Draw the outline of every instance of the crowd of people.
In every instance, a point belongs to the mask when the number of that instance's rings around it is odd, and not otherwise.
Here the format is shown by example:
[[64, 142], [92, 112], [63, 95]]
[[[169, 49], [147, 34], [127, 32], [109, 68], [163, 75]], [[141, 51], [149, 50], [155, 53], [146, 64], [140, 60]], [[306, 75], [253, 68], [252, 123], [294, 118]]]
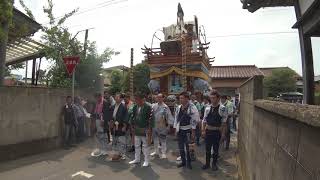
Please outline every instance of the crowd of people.
[[[102, 94], [98, 93], [94, 95], [96, 102], [88, 102], [84, 99], [77, 97], [73, 99], [69, 95], [66, 99], [66, 103], [63, 107], [64, 131], [64, 147], [67, 149], [83, 141], [88, 137], [94, 137], [97, 146], [91, 154], [93, 156], [111, 155], [114, 160], [126, 159], [126, 153], [134, 153], [134, 159], [128, 164], [138, 164], [141, 160], [141, 152], [144, 154], [144, 160], [143, 167], [149, 166], [150, 162], [150, 156], [158, 157], [161, 159], [167, 159], [167, 140], [172, 129], [178, 141], [177, 145], [180, 155], [176, 160], [180, 162], [176, 167], [192, 169], [191, 162], [196, 158], [195, 153], [195, 147], [200, 146], [204, 141], [206, 153], [206, 161], [202, 168], [207, 169], [211, 167], [213, 171], [218, 170], [217, 163], [221, 146], [228, 151], [230, 144], [230, 134], [237, 130], [236, 122], [239, 111], [239, 94], [233, 100], [230, 96], [220, 95], [218, 91], [213, 90], [209, 93], [205, 94], [196, 91], [193, 95], [189, 92], [183, 92], [177, 96], [174, 106], [168, 106], [165, 102], [165, 95], [161, 93], [149, 97], [140, 92], [135, 93], [133, 100], [129, 95], [118, 93], [112, 96], [106, 91]], [[152, 143], [154, 147], [154, 152], [150, 151]]]

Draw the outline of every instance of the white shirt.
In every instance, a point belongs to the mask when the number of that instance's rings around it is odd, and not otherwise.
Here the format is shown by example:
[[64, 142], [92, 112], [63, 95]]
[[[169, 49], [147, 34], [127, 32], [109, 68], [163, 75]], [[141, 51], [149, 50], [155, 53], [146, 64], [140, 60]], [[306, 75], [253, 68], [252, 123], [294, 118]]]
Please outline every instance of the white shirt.
[[[198, 110], [194, 104], [193, 103], [189, 103], [189, 106], [187, 112], [190, 115], [191, 119], [191, 127], [192, 129], [196, 129], [197, 123], [197, 122], [200, 118]], [[175, 115], [174, 126], [173, 126], [176, 130], [177, 133], [179, 130], [179, 129], [186, 130], [189, 128], [185, 129], [180, 127], [180, 122], [178, 122], [178, 115], [182, 106], [183, 105], [179, 105], [176, 109]]]
[[[220, 116], [222, 117], [222, 121], [223, 123], [227, 122], [227, 117], [228, 115], [226, 107], [220, 104], [219, 111], [218, 111]], [[209, 113], [210, 113], [211, 107], [214, 107], [211, 105], [209, 106], [207, 106], [205, 110], [203, 119], [203, 123], [206, 123], [206, 119]]]
[[140, 115], [141, 108], [142, 107], [138, 106], [137, 113], [137, 115]]
[[112, 106], [116, 104], [116, 103], [113, 97], [111, 96], [109, 97], [110, 101], [110, 102]]
[[164, 103], [160, 104], [158, 103], [154, 103], [152, 106], [155, 119], [156, 124], [157, 126], [157, 122], [161, 120], [163, 118], [165, 118], [166, 119], [168, 124], [172, 125], [174, 121], [174, 119], [168, 106]]
[[229, 115], [233, 114], [233, 106], [232, 102], [231, 102], [227, 100], [223, 105], [221, 102], [221, 106], [222, 105], [226, 108], [227, 112], [228, 116]]

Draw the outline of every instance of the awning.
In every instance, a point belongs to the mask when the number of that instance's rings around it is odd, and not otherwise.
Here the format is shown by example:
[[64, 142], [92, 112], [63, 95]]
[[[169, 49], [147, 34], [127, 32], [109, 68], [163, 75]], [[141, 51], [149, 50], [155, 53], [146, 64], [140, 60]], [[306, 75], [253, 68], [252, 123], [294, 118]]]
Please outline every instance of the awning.
[[5, 63], [6, 65], [10, 65], [23, 62], [25, 61], [43, 57], [44, 53], [43, 48], [46, 46], [36, 41], [26, 37], [27, 38], [21, 38], [14, 40], [16, 41], [8, 42], [6, 50], [6, 58]]
[[8, 42], [12, 41], [18, 38], [31, 36], [38, 31], [41, 27], [41, 25], [31, 18], [20, 11], [18, 9], [14, 8], [13, 11], [13, 16], [12, 23], [13, 21], [13, 26], [10, 27], [9, 32]]

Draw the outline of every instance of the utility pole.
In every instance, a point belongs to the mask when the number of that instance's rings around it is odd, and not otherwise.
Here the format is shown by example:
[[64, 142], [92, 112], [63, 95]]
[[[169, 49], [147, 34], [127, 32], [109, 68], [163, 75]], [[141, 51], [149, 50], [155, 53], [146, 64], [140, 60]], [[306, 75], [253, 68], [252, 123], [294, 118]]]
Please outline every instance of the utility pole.
[[183, 36], [181, 37], [182, 43], [182, 66], [183, 74], [182, 78], [183, 82], [182, 83], [184, 91], [187, 91], [187, 58], [189, 50], [187, 43], [187, 41], [186, 36], [181, 35]]
[[[80, 32], [85, 31], [84, 47], [83, 55], [85, 55], [82, 57], [86, 58], [87, 43], [88, 37], [88, 33], [89, 29], [93, 29], [94, 28], [88, 28], [88, 29], [82, 30], [77, 32], [76, 35], [69, 41], [73, 42], [73, 41]], [[74, 88], [76, 87], [74, 87], [75, 83], [75, 71], [77, 70], [74, 70], [72, 74], [72, 98], [74, 101], [75, 92]]]
[[134, 96], [133, 91], [134, 91], [133, 84], [133, 54], [134, 50], [135, 49], [131, 48], [131, 52], [130, 67], [130, 95], [133, 99], [133, 94]]
[[84, 47], [84, 58], [86, 58], [87, 45], [88, 33], [89, 29], [87, 29], [85, 30], [85, 34]]
[[26, 63], [26, 67], [25, 76], [25, 86], [27, 86], [27, 79], [28, 65], [28, 60], [24, 63]]

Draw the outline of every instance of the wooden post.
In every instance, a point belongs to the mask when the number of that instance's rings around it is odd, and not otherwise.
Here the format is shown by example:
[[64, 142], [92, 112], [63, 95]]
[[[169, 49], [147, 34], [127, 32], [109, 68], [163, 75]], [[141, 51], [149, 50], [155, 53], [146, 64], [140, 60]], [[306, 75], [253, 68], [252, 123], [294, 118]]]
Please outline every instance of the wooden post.
[[181, 51], [182, 49], [182, 62], [183, 78], [182, 76], [183, 81], [182, 84], [183, 82], [183, 87], [184, 91], [187, 91], [187, 55], [188, 53], [187, 40], [183, 35], [181, 39], [182, 46]]
[[299, 31], [299, 32], [300, 45], [301, 51], [303, 74], [303, 83], [304, 103], [307, 104], [314, 104], [314, 73], [313, 60], [312, 49], [311, 38], [304, 35], [300, 35], [300, 34], [304, 33], [300, 31], [302, 31], [302, 26]]
[[88, 33], [89, 29], [86, 29], [85, 34], [84, 47], [84, 58], [86, 58], [86, 54], [88, 43], [87, 45]]
[[133, 95], [134, 90], [133, 83], [133, 56], [134, 50], [135, 49], [131, 48], [131, 52], [130, 67], [130, 95], [133, 99], [133, 97], [134, 93]]
[[35, 77], [36, 71], [35, 73], [36, 69], [36, 59], [33, 59], [32, 70], [32, 85], [35, 85]]
[[[298, 28], [300, 44], [301, 56], [302, 63], [303, 81], [303, 91], [304, 97], [303, 95], [304, 104], [314, 104], [314, 74], [313, 59], [312, 48], [311, 37], [304, 34], [303, 28], [301, 24]], [[301, 13], [298, 1], [296, 1], [295, 6], [295, 10], [297, 19], [298, 21], [301, 17]]]
[[28, 72], [28, 60], [26, 61], [26, 65], [25, 78], [25, 86], [27, 86], [27, 82]]
[[36, 73], [36, 78], [35, 83], [36, 87], [38, 85], [38, 81], [40, 73], [41, 64], [42, 58], [40, 58], [38, 66]]

